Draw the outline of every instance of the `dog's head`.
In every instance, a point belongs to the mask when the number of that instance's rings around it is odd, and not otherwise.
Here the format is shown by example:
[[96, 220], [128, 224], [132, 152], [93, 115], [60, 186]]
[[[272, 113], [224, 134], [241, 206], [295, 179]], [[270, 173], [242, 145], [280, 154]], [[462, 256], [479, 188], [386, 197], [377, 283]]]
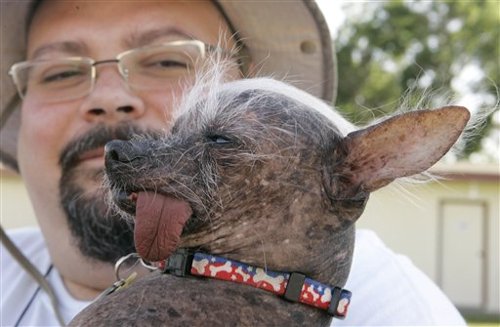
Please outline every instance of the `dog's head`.
[[151, 261], [165, 259], [178, 247], [193, 248], [278, 270], [298, 271], [343, 286], [349, 270], [353, 246], [353, 224], [362, 213], [370, 193], [396, 179], [425, 171], [447, 152], [461, 133], [469, 117], [468, 111], [461, 107], [448, 107], [431, 111], [423, 110], [400, 115], [358, 131], [322, 102], [286, 84], [268, 79], [253, 79], [227, 83], [206, 92], [204, 97], [187, 101], [169, 133], [158, 139], [138, 139], [130, 141], [113, 141], [106, 146], [106, 173], [116, 206], [128, 215], [135, 217], [135, 231], [136, 247], [140, 255]]

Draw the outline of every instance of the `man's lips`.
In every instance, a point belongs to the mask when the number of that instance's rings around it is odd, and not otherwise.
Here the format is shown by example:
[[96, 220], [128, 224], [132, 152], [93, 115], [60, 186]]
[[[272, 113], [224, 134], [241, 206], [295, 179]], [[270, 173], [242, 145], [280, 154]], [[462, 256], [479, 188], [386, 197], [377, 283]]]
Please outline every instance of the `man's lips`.
[[79, 162], [83, 162], [96, 159], [100, 159], [104, 160], [104, 147], [100, 147], [83, 153], [79, 156], [78, 155], [78, 160]]

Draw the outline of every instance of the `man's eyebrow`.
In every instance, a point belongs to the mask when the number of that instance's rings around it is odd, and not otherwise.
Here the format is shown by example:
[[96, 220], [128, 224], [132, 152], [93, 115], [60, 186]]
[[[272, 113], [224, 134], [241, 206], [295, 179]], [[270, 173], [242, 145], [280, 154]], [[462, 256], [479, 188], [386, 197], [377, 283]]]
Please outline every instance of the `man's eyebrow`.
[[42, 56], [47, 53], [59, 52], [68, 54], [77, 55], [82, 55], [86, 50], [86, 46], [80, 42], [68, 41], [63, 41], [61, 42], [56, 42], [43, 45], [35, 49], [30, 57], [32, 59], [36, 59]]
[[[128, 49], [131, 49], [148, 45], [160, 38], [171, 38], [172, 40], [187, 39], [193, 39], [193, 37], [186, 33], [174, 27], [166, 27], [164, 28], [154, 29], [143, 32], [131, 34], [125, 41], [125, 44]], [[58, 52], [73, 55], [77, 55], [81, 56], [82, 54], [87, 53], [87, 47], [82, 42], [68, 41], [60, 41], [62, 42], [57, 42], [45, 44], [35, 49], [29, 58], [32, 60], [36, 59], [48, 53]]]
[[125, 41], [125, 45], [131, 48], [143, 47], [152, 43], [158, 39], [165, 38], [172, 38], [172, 40], [187, 39], [193, 39], [192, 36], [174, 27], [169, 26], [169, 27], [160, 28], [151, 30], [134, 33], [128, 37]]

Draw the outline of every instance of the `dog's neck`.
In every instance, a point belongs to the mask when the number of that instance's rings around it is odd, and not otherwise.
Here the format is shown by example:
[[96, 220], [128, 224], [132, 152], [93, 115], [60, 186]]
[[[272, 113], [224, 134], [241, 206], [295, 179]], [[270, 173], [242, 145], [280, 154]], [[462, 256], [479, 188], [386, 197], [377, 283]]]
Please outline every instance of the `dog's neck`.
[[199, 252], [192, 252], [186, 249], [179, 249], [166, 260], [155, 264], [165, 273], [172, 274], [179, 277], [192, 276], [198, 276], [211, 278], [243, 284], [265, 290], [275, 294], [291, 302], [296, 302], [326, 311], [331, 316], [342, 319], [346, 317], [348, 307], [350, 303], [351, 293], [339, 287], [327, 285], [296, 272], [279, 272], [249, 265], [238, 261]]

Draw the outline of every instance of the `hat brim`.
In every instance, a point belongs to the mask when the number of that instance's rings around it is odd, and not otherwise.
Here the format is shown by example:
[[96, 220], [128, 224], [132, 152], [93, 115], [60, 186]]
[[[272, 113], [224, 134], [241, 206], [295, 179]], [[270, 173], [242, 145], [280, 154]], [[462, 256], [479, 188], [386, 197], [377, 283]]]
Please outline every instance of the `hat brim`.
[[[322, 14], [315, 2], [309, 0], [295, 1], [275, 1], [266, 2], [250, 1], [218, 1], [218, 5], [246, 47], [259, 76], [268, 76], [286, 81], [318, 97], [330, 102], [334, 101], [336, 86], [335, 56], [329, 30]], [[25, 59], [26, 21], [29, 10], [34, 1], [1, 1], [1, 52], [0, 70], [1, 76], [0, 105], [0, 161], [4, 165], [18, 172], [17, 155], [17, 138], [20, 122], [20, 103], [15, 88], [8, 75], [8, 71], [11, 65]]]

